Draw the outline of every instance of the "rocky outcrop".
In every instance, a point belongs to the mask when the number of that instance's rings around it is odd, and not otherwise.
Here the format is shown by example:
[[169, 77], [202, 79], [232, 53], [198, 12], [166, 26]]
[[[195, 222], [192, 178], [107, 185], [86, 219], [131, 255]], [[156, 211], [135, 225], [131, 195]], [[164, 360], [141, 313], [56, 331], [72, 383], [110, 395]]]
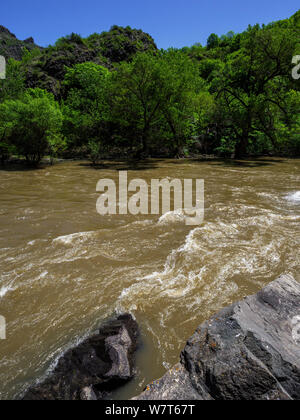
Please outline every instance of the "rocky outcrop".
[[6, 59], [13, 58], [16, 60], [21, 60], [25, 49], [30, 50], [28, 51], [38, 48], [42, 51], [42, 48], [37, 46], [34, 42], [33, 38], [31, 37], [23, 41], [20, 40], [4, 26], [0, 25], [0, 55], [3, 55]]
[[89, 338], [76, 347], [68, 351], [64, 355], [59, 361], [53, 373], [44, 382], [30, 388], [23, 397], [23, 400], [99, 400], [107, 398], [112, 391], [132, 379], [135, 373], [135, 352], [137, 348], [138, 336], [138, 327], [136, 322], [131, 315], [126, 314], [119, 317], [115, 320], [110, 321], [99, 330], [99, 333]]
[[235, 400], [300, 400], [300, 344], [299, 340], [300, 316], [300, 284], [292, 277], [286, 274], [270, 284], [257, 294], [246, 298], [242, 301], [222, 310], [211, 319], [200, 326], [188, 342], [181, 356], [181, 362], [165, 375], [161, 380], [154, 382], [139, 396], [134, 399], [141, 400], [190, 400], [194, 399]]

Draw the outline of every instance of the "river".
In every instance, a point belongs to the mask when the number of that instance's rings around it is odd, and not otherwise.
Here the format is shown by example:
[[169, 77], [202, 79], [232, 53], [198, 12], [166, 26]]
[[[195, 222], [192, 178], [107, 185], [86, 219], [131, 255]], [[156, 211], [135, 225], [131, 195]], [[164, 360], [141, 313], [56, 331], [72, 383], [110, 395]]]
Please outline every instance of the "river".
[[[180, 352], [185, 342], [199, 324], [221, 308], [258, 290], [282, 273], [292, 273], [299, 281], [300, 245], [300, 161], [284, 159], [261, 159], [252, 161], [236, 162], [181, 160], [150, 160], [135, 166], [119, 162], [107, 162], [96, 170], [84, 162], [65, 162], [35, 170], [22, 170], [16, 167], [8, 167], [0, 170], [0, 314], [6, 318], [7, 340], [0, 340], [0, 399], [14, 398], [31, 383], [48, 372], [62, 353], [95, 330], [104, 319], [116, 313], [130, 311], [136, 317], [141, 329], [143, 344], [138, 354], [136, 379], [115, 394], [114, 398], [129, 398], [140, 392], [148, 382], [163, 375], [166, 370], [178, 361]], [[99, 195], [96, 191], [97, 181], [102, 178], [118, 179], [118, 170], [128, 170], [128, 179], [141, 178], [149, 182], [154, 178], [205, 179], [205, 222], [199, 227], [186, 226], [184, 218], [173, 212], [163, 216], [100, 216], [96, 211], [96, 202]]]

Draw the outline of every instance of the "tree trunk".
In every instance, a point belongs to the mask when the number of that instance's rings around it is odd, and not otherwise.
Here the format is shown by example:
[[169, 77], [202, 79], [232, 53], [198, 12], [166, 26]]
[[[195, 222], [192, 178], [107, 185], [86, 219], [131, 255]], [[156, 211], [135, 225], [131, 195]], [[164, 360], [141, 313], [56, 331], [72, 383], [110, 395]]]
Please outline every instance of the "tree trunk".
[[249, 143], [249, 135], [251, 124], [251, 119], [249, 118], [248, 124], [246, 128], [244, 128], [242, 135], [239, 141], [236, 145], [235, 150], [235, 159], [239, 159], [244, 158], [248, 155], [247, 151]]
[[245, 157], [247, 156], [248, 140], [249, 142], [248, 138], [244, 138], [244, 137], [236, 144], [235, 151], [235, 159], [240, 159]]

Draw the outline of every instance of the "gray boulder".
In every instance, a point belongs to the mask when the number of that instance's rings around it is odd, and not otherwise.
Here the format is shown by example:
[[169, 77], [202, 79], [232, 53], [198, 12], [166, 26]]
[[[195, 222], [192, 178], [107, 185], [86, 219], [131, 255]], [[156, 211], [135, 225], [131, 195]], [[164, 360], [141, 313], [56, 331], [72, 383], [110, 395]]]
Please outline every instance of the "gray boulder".
[[172, 373], [168, 372], [164, 378], [154, 387], [149, 386], [137, 399], [195, 399], [198, 393], [198, 399], [233, 400], [283, 400], [300, 399], [300, 348], [298, 340], [298, 330], [294, 320], [299, 320], [300, 310], [300, 285], [292, 276], [285, 275], [270, 284], [257, 294], [246, 298], [242, 301], [222, 310], [211, 319], [200, 326], [188, 342], [182, 354], [178, 372], [172, 379]]
[[102, 326], [97, 334], [89, 338], [74, 348], [66, 352], [60, 359], [52, 374], [43, 382], [29, 388], [22, 399], [25, 400], [99, 400], [107, 398], [111, 392], [131, 380], [135, 374], [135, 352], [137, 348], [139, 332], [137, 323], [130, 314], [120, 315], [117, 319], [111, 320]]
[[97, 397], [93, 389], [93, 387], [87, 387], [83, 388], [80, 394], [80, 400], [85, 401], [96, 401], [97, 399]]
[[170, 370], [160, 379], [155, 381], [148, 385], [144, 393], [137, 397], [133, 398], [133, 400], [207, 400], [212, 400], [211, 396], [206, 391], [204, 387], [198, 391], [195, 387], [194, 387], [188, 372], [181, 363], [179, 363]]

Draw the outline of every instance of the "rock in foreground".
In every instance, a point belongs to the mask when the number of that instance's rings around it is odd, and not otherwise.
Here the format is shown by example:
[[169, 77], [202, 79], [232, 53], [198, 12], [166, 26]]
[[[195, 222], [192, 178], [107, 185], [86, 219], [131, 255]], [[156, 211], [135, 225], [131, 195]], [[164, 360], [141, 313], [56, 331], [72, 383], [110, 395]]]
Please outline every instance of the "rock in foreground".
[[147, 387], [146, 391], [134, 399], [141, 400], [191, 400], [195, 399], [234, 400], [300, 400], [300, 347], [298, 339], [298, 330], [300, 325], [296, 325], [295, 320], [300, 320], [300, 284], [289, 275], [285, 275], [270, 284], [256, 295], [248, 297], [240, 302], [222, 310], [209, 321], [200, 326], [187, 344], [181, 356], [181, 363], [171, 370], [160, 380], [155, 382]]
[[25, 400], [98, 400], [106, 398], [110, 392], [132, 379], [134, 375], [134, 361], [138, 338], [138, 326], [131, 316], [126, 314], [119, 317], [115, 320], [109, 322], [100, 329], [99, 333], [86, 340], [77, 347], [70, 350], [60, 359], [57, 366], [51, 376], [42, 383], [33, 387], [28, 390], [23, 398]]

